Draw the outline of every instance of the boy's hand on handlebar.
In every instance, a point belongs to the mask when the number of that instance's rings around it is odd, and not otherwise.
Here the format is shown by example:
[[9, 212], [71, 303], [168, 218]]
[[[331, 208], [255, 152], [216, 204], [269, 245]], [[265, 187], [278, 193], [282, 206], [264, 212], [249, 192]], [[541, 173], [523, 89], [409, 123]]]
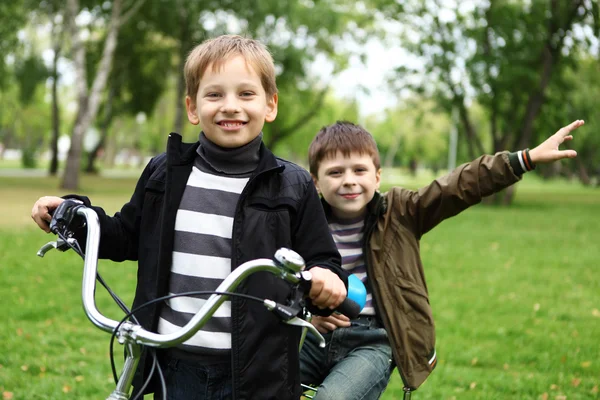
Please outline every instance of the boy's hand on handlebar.
[[312, 275], [311, 288], [309, 293], [309, 297], [314, 305], [323, 309], [325, 308], [334, 309], [342, 303], [346, 297], [347, 293], [346, 288], [342, 280], [334, 273], [328, 269], [317, 267], [309, 269]]
[[43, 230], [48, 233], [50, 232], [49, 225], [51, 218], [50, 212], [55, 210], [65, 199], [59, 197], [53, 196], [44, 196], [37, 200], [32, 209], [31, 217], [39, 227]]
[[350, 320], [348, 317], [342, 314], [335, 313], [330, 316], [326, 317], [318, 316], [313, 316], [311, 322], [320, 333], [327, 333], [336, 329], [339, 327], [348, 327], [351, 325]]

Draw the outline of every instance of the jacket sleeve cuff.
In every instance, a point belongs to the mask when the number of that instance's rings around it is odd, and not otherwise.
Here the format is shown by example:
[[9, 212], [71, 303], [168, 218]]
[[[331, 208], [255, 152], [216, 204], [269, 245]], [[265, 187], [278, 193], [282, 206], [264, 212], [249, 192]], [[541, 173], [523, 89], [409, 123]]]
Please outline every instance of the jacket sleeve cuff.
[[513, 170], [514, 174], [519, 176], [523, 175], [525, 171], [521, 164], [519, 160], [518, 153], [516, 152], [510, 152], [508, 155], [510, 165]]

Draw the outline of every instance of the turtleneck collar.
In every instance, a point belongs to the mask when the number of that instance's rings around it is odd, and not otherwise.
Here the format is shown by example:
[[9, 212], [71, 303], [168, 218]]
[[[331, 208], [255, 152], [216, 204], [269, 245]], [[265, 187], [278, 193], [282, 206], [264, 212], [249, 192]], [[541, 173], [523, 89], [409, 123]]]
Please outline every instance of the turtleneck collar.
[[228, 174], [244, 174], [253, 172], [259, 164], [259, 152], [262, 141], [262, 132], [254, 139], [250, 142], [240, 147], [234, 148], [223, 148], [211, 142], [202, 131], [199, 136], [200, 145], [197, 149], [198, 155], [217, 172]]

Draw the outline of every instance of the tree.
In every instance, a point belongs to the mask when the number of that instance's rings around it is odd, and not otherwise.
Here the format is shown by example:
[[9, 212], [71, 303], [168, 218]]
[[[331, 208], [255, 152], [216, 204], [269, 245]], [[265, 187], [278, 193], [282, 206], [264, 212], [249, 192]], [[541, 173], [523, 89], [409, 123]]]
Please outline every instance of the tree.
[[111, 4], [111, 12], [102, 54], [91, 88], [88, 89], [86, 65], [86, 48], [82, 38], [82, 28], [77, 26], [76, 19], [80, 12], [79, 0], [67, 0], [67, 16], [66, 20], [72, 43], [73, 60], [75, 69], [78, 110], [71, 136], [71, 145], [68, 155], [64, 174], [61, 186], [66, 189], [77, 189], [79, 184], [79, 173], [84, 135], [95, 118], [99, 107], [101, 96], [105, 87], [111, 68], [114, 52], [117, 45], [119, 29], [137, 10], [143, 4], [143, 0], [139, 0], [124, 14], [123, 9], [123, 0], [114, 0]]
[[[525, 147], [532, 144], [535, 123], [546, 100], [549, 86], [553, 80], [560, 79], [562, 71], [573, 63], [573, 59], [565, 56], [590, 47], [589, 35], [581, 27], [594, 25], [594, 2], [586, 0], [517, 2], [493, 1], [471, 5], [457, 2], [444, 8], [439, 0], [404, 2], [402, 11], [411, 18], [400, 18], [406, 27], [405, 43], [414, 54], [421, 57], [425, 67], [417, 69], [398, 68], [398, 81], [408, 82], [416, 91], [436, 100], [449, 113], [456, 108], [468, 148], [470, 159], [482, 153]], [[485, 109], [489, 128], [485, 133], [473, 123], [469, 105], [475, 101]], [[512, 189], [507, 191], [503, 201], [509, 203], [512, 199]], [[484, 138], [489, 138], [490, 146], [485, 146]]]

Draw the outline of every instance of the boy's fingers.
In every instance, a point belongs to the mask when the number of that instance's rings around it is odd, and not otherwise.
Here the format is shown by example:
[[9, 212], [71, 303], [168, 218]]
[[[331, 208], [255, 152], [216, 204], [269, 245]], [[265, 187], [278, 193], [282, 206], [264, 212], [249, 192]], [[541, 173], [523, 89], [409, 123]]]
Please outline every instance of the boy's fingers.
[[564, 151], [559, 151], [560, 157], [561, 158], [574, 158], [577, 156], [577, 152], [574, 150], [562, 150]]
[[569, 132], [571, 132], [579, 127], [585, 123], [583, 120], [576, 120], [570, 124], [560, 129], [558, 132], [562, 137], [565, 137], [571, 133]]

